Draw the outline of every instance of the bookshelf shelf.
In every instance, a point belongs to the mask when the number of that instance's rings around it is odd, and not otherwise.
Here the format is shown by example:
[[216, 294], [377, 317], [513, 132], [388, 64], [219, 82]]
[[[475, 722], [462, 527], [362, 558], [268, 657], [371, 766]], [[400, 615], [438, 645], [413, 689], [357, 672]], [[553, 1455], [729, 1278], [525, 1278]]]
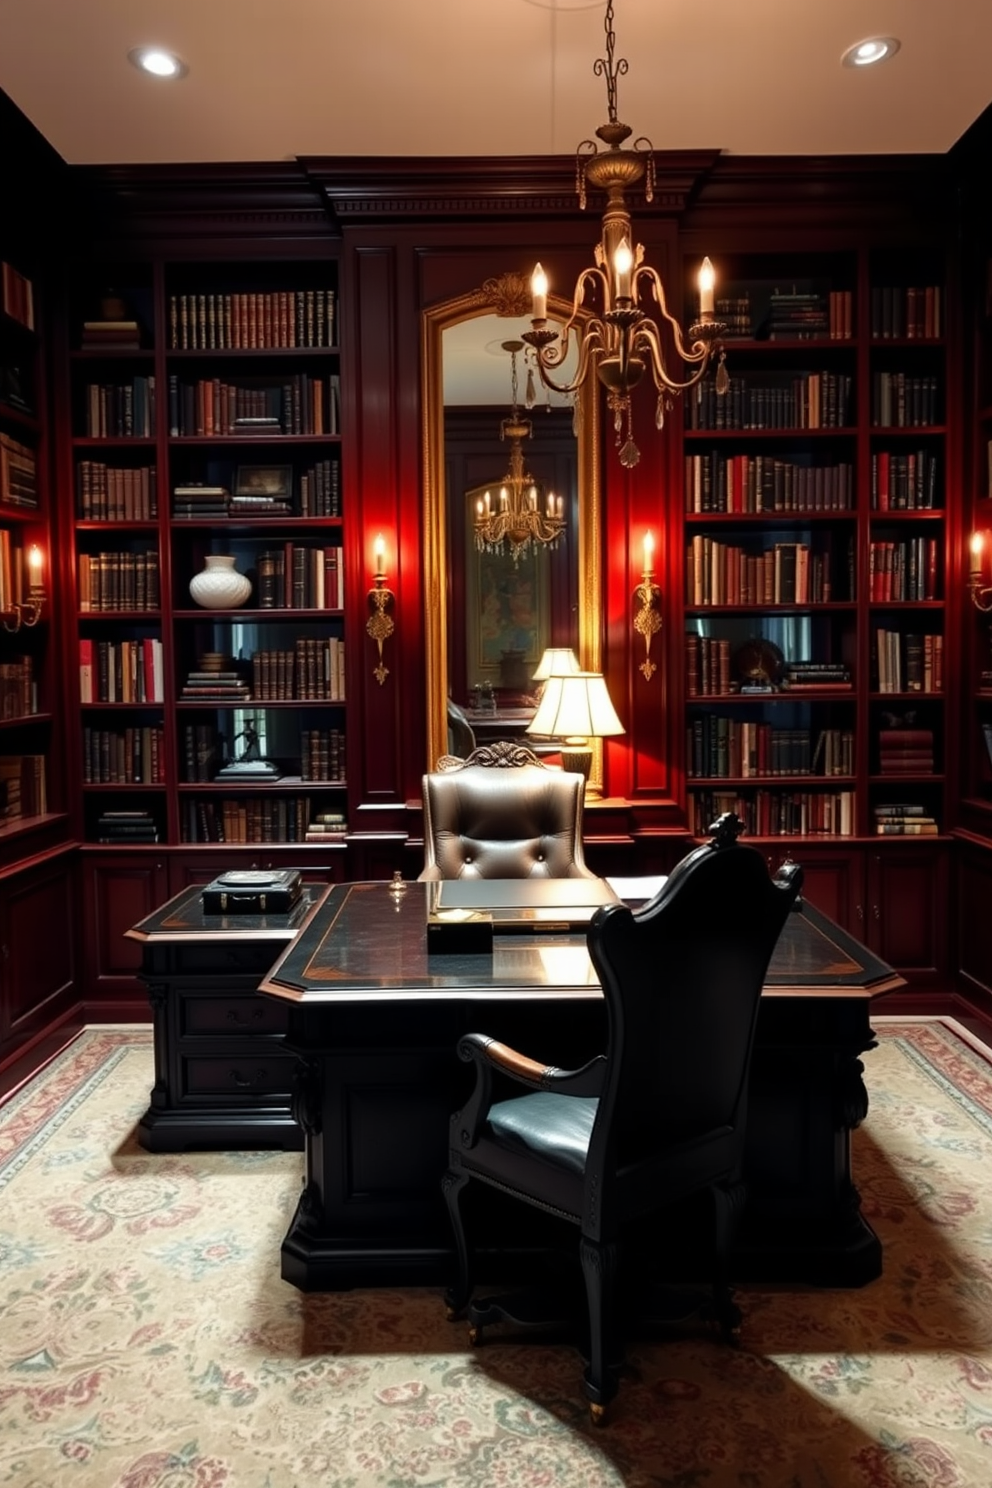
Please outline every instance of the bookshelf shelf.
[[[76, 627], [80, 647], [109, 648], [115, 690], [137, 698], [82, 704], [82, 833], [86, 841], [138, 852], [148, 845], [253, 847], [263, 842], [303, 847], [311, 817], [330, 816], [335, 838], [346, 829], [343, 558], [346, 524], [342, 511], [336, 262], [247, 259], [203, 262], [163, 260], [120, 268], [111, 276], [126, 312], [118, 325], [93, 325], [97, 286], [81, 282], [74, 295], [77, 335], [130, 341], [130, 345], [77, 347], [69, 357], [76, 494]], [[188, 585], [214, 554], [230, 554], [252, 587], [246, 605], [218, 610], [194, 604]], [[131, 567], [162, 589], [154, 604], [131, 609], [114, 602], [115, 585], [128, 582]], [[131, 779], [104, 759], [139, 756], [138, 733], [155, 733], [155, 764]], [[217, 779], [225, 762], [269, 759], [280, 773], [269, 778]], [[96, 587], [95, 608], [79, 603], [85, 582]], [[288, 582], [295, 604], [270, 604]], [[288, 674], [304, 678], [303, 686], [286, 685]]]
[[[697, 392], [686, 408], [683, 512], [686, 790], [690, 827], [702, 833], [712, 810], [738, 809], [751, 833], [772, 839], [871, 839], [901, 840], [894, 791], [909, 789], [928, 832], [947, 821], [944, 700], [940, 685], [946, 590], [945, 493], [949, 431], [945, 418], [947, 343], [942, 317], [945, 270], [940, 253], [908, 256], [859, 247], [823, 253], [714, 255], [726, 297], [716, 314], [740, 332], [727, 345], [731, 388], [723, 406], [710, 389]], [[900, 759], [898, 776], [879, 769], [879, 753]], [[769, 768], [770, 750], [786, 751], [776, 767]]]

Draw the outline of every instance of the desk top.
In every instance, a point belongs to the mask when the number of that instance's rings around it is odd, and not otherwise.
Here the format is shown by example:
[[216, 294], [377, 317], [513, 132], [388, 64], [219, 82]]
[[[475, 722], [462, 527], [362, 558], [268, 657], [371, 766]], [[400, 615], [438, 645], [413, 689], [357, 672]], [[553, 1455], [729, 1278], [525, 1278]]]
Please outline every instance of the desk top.
[[202, 905], [203, 884], [183, 890], [125, 933], [125, 937], [147, 944], [192, 943], [203, 940], [220, 941], [244, 940], [286, 942], [296, 937], [309, 914], [327, 897], [328, 889], [322, 884], [304, 884], [298, 902], [287, 913], [222, 915], [204, 913]]
[[[475, 1002], [518, 996], [530, 999], [601, 998], [601, 987], [587, 952], [585, 934], [495, 935], [492, 955], [463, 954], [428, 957], [426, 932], [428, 883], [408, 881], [399, 891], [386, 881], [335, 885], [275, 964], [259, 989], [284, 1000], [308, 1004], [410, 1000], [447, 1001], [456, 997]], [[804, 904], [800, 912], [791, 914], [773, 955], [763, 995], [870, 999], [903, 984], [904, 979], [815, 908]]]

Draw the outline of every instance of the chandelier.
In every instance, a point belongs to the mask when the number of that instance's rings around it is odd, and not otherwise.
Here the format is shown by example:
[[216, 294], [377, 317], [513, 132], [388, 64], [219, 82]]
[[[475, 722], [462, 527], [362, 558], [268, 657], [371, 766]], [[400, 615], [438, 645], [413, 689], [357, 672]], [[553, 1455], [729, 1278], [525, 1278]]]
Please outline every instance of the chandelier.
[[[606, 57], [595, 61], [594, 74], [606, 76], [609, 121], [595, 131], [604, 149], [588, 138], [580, 143], [576, 153], [576, 184], [580, 208], [585, 209], [588, 188], [605, 191], [607, 200], [602, 220], [602, 236], [594, 251], [595, 266], [583, 270], [576, 283], [571, 313], [561, 333], [549, 327], [547, 315], [548, 280], [539, 262], [532, 278], [532, 329], [522, 335], [533, 351], [539, 375], [546, 386], [566, 395], [577, 391], [592, 367], [606, 388], [622, 465], [631, 468], [641, 456], [633, 437], [631, 394], [649, 367], [657, 393], [655, 424], [660, 430], [674, 396], [699, 383], [714, 355], [719, 356], [715, 390], [723, 395], [729, 386], [721, 340], [727, 328], [714, 318], [714, 272], [707, 257], [699, 272], [700, 318], [689, 329], [687, 345], [679, 325], [668, 310], [664, 286], [656, 270], [643, 262], [643, 245], [634, 246], [626, 192], [644, 178], [646, 201], [653, 200], [655, 177], [653, 146], [644, 136], [636, 139], [631, 148], [622, 148], [633, 130], [617, 118], [617, 78], [629, 71], [626, 59], [614, 60], [613, 0], [607, 0], [605, 17]], [[580, 324], [586, 292], [598, 293], [602, 306], [582, 325], [577, 369], [571, 382], [559, 385], [553, 375], [567, 357], [570, 335]], [[679, 376], [670, 374], [666, 366], [661, 322], [667, 322], [682, 366]], [[652, 320], [638, 304], [644, 286], [652, 291], [659, 317]]]
[[525, 470], [522, 441], [532, 436], [532, 421], [521, 415], [518, 403], [517, 355], [525, 349], [522, 341], [508, 341], [501, 344], [511, 358], [511, 414], [500, 423], [500, 438], [510, 442], [509, 469], [502, 479], [498, 497], [494, 500], [489, 490], [477, 501], [474, 525], [477, 550], [494, 552], [508, 549], [515, 564], [533, 542], [554, 547], [566, 527], [562, 498], [549, 493], [542, 507], [538, 485]]

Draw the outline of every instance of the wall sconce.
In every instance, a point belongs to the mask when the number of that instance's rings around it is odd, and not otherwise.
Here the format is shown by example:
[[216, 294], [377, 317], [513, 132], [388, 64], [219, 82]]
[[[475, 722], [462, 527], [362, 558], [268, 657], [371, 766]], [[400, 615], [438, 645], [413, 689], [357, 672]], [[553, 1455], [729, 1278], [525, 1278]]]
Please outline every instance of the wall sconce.
[[984, 569], [983, 562], [985, 543], [985, 533], [975, 531], [970, 539], [971, 563], [968, 584], [968, 589], [973, 603], [978, 610], [984, 613], [992, 612], [992, 584], [984, 583]]
[[384, 570], [385, 550], [385, 541], [381, 532], [375, 539], [374, 550], [375, 562], [374, 585], [368, 592], [368, 601], [371, 612], [366, 624], [366, 632], [378, 647], [378, 663], [372, 672], [381, 687], [390, 671], [383, 663], [383, 643], [395, 632], [394, 620], [388, 612], [391, 607], [395, 607], [395, 597], [393, 591], [385, 586], [386, 575]]
[[650, 531], [645, 534], [643, 541], [644, 565], [641, 580], [634, 590], [634, 602], [637, 607], [633, 623], [635, 632], [644, 637], [646, 650], [645, 658], [639, 665], [639, 669], [648, 682], [658, 668], [650, 658], [651, 638], [663, 627], [660, 610], [661, 590], [653, 581], [653, 559], [654, 539]]
[[32, 544], [27, 553], [26, 562], [28, 577], [27, 599], [21, 601], [14, 601], [4, 613], [2, 624], [5, 630], [14, 634], [23, 628], [34, 627], [40, 619], [45, 596], [43, 580], [43, 557], [40, 547], [36, 544]]

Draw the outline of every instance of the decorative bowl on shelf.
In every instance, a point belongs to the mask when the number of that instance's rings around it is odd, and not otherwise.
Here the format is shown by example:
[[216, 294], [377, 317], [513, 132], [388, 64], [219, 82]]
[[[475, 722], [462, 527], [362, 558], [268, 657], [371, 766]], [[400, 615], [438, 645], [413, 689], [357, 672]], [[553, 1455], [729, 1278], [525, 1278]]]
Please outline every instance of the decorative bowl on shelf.
[[189, 587], [192, 598], [201, 607], [213, 609], [228, 609], [240, 607], [249, 597], [252, 586], [250, 580], [235, 569], [236, 557], [231, 555], [206, 555], [204, 569], [191, 579]]

